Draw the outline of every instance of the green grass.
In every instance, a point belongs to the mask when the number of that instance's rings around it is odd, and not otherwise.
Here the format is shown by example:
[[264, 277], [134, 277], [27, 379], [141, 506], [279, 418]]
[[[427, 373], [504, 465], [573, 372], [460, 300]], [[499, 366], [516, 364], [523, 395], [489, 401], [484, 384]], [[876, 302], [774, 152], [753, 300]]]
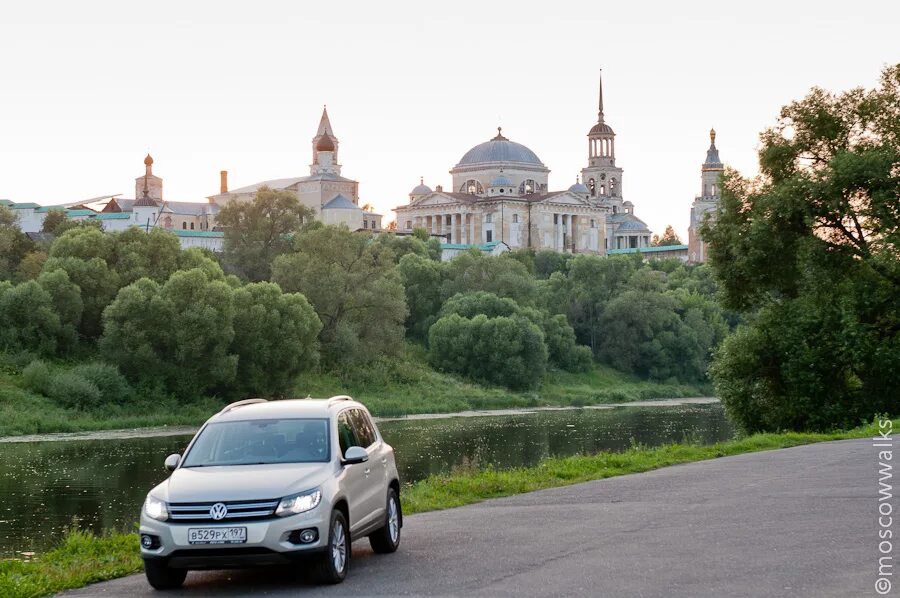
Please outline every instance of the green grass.
[[[783, 448], [819, 442], [875, 435], [875, 425], [868, 425], [849, 431], [824, 434], [803, 433], [760, 434], [708, 446], [685, 444], [675, 444], [652, 448], [635, 447], [623, 452], [549, 459], [534, 467], [505, 470], [483, 470], [458, 472], [450, 475], [434, 476], [406, 487], [402, 492], [404, 512], [408, 514], [450, 508], [494, 498], [661, 468], [667, 466], [745, 453]], [[0, 561], [0, 596], [11, 598], [34, 598], [108, 579], [124, 576], [141, 571], [137, 535], [133, 533], [98, 536], [73, 530], [58, 548], [26, 561], [12, 560]], [[900, 429], [900, 420], [894, 420], [894, 429]]]
[[[300, 375], [295, 386], [295, 396], [325, 397], [337, 394], [348, 394], [361, 401], [377, 416], [396, 416], [425, 413], [448, 413], [478, 409], [502, 409], [547, 406], [582, 406], [594, 404], [662, 398], [710, 396], [711, 388], [695, 385], [662, 384], [644, 381], [598, 364], [588, 373], [574, 374], [556, 370], [548, 373], [541, 387], [532, 391], [516, 392], [504, 388], [479, 385], [454, 375], [440, 373], [426, 364], [423, 347], [409, 345], [401, 357], [380, 359], [366, 366], [342, 373], [317, 373]], [[123, 406], [109, 405], [89, 410], [67, 409], [48, 398], [25, 388], [19, 367], [0, 361], [0, 436], [183, 425], [198, 426], [230, 400], [221, 397], [179, 401], [172, 397], [137, 400]], [[68, 363], [57, 363], [56, 368], [73, 367]]]

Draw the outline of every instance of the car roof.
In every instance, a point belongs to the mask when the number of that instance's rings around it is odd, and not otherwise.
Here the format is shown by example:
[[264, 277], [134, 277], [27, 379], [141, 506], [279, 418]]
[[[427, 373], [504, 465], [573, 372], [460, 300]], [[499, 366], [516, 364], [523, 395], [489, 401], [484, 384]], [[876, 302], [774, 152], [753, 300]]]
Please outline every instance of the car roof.
[[230, 404], [221, 411], [209, 419], [210, 422], [217, 421], [235, 421], [253, 419], [316, 417], [324, 418], [341, 409], [348, 407], [358, 407], [365, 408], [362, 404], [345, 395], [341, 395], [327, 399], [285, 399], [268, 401], [261, 399], [253, 399]]

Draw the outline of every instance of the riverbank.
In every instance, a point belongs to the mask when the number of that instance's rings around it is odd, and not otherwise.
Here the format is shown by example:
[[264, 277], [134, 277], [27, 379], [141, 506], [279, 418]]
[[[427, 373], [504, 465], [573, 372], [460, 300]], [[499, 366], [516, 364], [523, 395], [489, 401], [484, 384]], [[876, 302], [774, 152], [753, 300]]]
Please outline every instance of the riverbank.
[[[562, 371], [549, 371], [541, 387], [533, 391], [515, 392], [504, 388], [478, 385], [457, 376], [440, 373], [428, 366], [421, 355], [412, 350], [402, 359], [384, 360], [342, 376], [332, 373], [303, 374], [296, 380], [294, 397], [349, 394], [366, 404], [373, 414], [380, 417], [393, 417], [416, 414], [451, 413], [476, 410], [596, 405], [644, 400], [709, 396], [711, 389], [703, 385], [665, 384], [645, 381], [597, 364], [589, 372], [575, 374]], [[89, 410], [66, 409], [47, 397], [27, 389], [18, 368], [4, 367], [0, 369], [0, 437], [52, 433], [171, 426], [198, 426], [230, 400], [221, 396], [181, 401], [172, 397], [156, 397], [133, 400], [127, 405], [106, 404]]]
[[[873, 436], [876, 428], [870, 425], [848, 431], [825, 434], [801, 433], [759, 434], [732, 441], [706, 446], [687, 444], [674, 444], [653, 448], [635, 447], [620, 453], [611, 453], [546, 460], [536, 467], [501, 470], [459, 471], [447, 476], [435, 476], [404, 488], [402, 498], [406, 514], [445, 509], [510, 495], [656, 469], [672, 465], [745, 453], [777, 449], [819, 442]], [[0, 595], [13, 598], [42, 596], [104, 580], [139, 572], [141, 568], [136, 533], [112, 534], [100, 537], [78, 531], [70, 533], [60, 547], [26, 561], [0, 561]], [[900, 420], [894, 420], [895, 429], [900, 427]]]

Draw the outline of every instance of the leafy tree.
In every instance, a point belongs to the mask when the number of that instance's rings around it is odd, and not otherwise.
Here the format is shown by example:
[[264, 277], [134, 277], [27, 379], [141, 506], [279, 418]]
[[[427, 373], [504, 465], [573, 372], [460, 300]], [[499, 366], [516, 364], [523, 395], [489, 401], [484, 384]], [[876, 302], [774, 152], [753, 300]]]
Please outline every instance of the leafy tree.
[[81, 336], [88, 339], [97, 339], [102, 332], [102, 313], [115, 297], [120, 287], [118, 274], [108, 266], [106, 261], [100, 257], [94, 257], [86, 260], [75, 257], [55, 257], [51, 256], [44, 265], [44, 272], [49, 273], [62, 270], [68, 277], [80, 290], [83, 306], [83, 311], [78, 331]]
[[717, 389], [732, 417], [746, 430], [797, 429], [826, 429], [870, 420], [875, 413], [896, 412], [900, 377], [900, 219], [900, 64], [884, 70], [880, 86], [874, 90], [854, 89], [838, 95], [816, 88], [805, 98], [784, 107], [776, 124], [761, 134], [760, 177], [750, 182], [729, 171], [724, 178], [722, 200], [714, 222], [707, 222], [700, 232], [709, 243], [710, 264], [719, 282], [724, 306], [743, 312], [748, 323], [724, 343], [712, 370]]
[[392, 258], [397, 264], [406, 254], [416, 254], [435, 261], [440, 261], [440, 242], [436, 239], [427, 236], [423, 239], [419, 232], [425, 233], [423, 229], [414, 229], [413, 235], [380, 234], [373, 240], [377, 248], [392, 251]]
[[77, 228], [92, 228], [98, 230], [102, 230], [102, 222], [93, 219], [77, 221], [70, 219], [64, 210], [60, 209], [54, 209], [47, 212], [42, 224], [41, 232], [57, 237], [69, 230]]
[[158, 228], [151, 229], [149, 233], [137, 227], [132, 227], [124, 231], [113, 235], [114, 247], [114, 266], [120, 278], [120, 284], [124, 286], [145, 277], [160, 283], [165, 282], [179, 267], [181, 250], [178, 238], [169, 232]]
[[523, 389], [535, 386], [544, 375], [547, 361], [547, 351], [541, 330], [526, 318], [519, 316], [490, 318], [484, 315], [479, 315], [469, 319], [455, 313], [441, 318], [429, 330], [429, 359], [436, 368], [461, 374], [474, 379], [515, 389]]
[[4, 205], [0, 205], [0, 280], [8, 280], [12, 279], [23, 258], [34, 249], [34, 245], [26, 235], [21, 231], [15, 211]]
[[531, 305], [535, 300], [537, 293], [537, 283], [522, 263], [513, 259], [486, 256], [475, 248], [459, 255], [450, 261], [446, 269], [441, 289], [442, 297], [446, 299], [458, 293], [464, 293], [472, 291], [486, 291], [502, 297], [509, 297], [521, 305]]
[[402, 284], [390, 252], [381, 251], [375, 247], [369, 234], [352, 232], [344, 226], [326, 226], [299, 234], [295, 240], [295, 252], [277, 257], [273, 266], [273, 279], [286, 292], [301, 292], [312, 304], [323, 325], [320, 335], [323, 359], [327, 365], [363, 363], [383, 354], [396, 354], [401, 348], [407, 311]]
[[35, 250], [27, 253], [19, 263], [16, 273], [16, 278], [21, 281], [24, 281], [36, 279], [40, 273], [48, 257], [47, 253], [41, 250]]
[[63, 332], [66, 338], [76, 339], [83, 313], [84, 307], [80, 288], [71, 281], [67, 273], [63, 269], [41, 273], [37, 279], [37, 284], [49, 294], [55, 312], [59, 317], [61, 326], [65, 329]]
[[302, 204], [293, 192], [273, 190], [267, 187], [261, 187], [251, 202], [231, 202], [221, 208], [216, 217], [217, 224], [224, 229], [225, 256], [227, 261], [235, 266], [251, 281], [269, 280], [272, 265], [276, 257], [289, 251], [292, 246], [292, 238], [303, 226], [304, 222], [313, 218], [315, 212]]
[[661, 246], [659, 247], [681, 245], [683, 244], [681, 240], [675, 232], [674, 229], [671, 225], [667, 225], [662, 236], [654, 235], [651, 241], [651, 246]]
[[427, 338], [428, 330], [435, 320], [442, 304], [441, 285], [445, 266], [440, 262], [429, 259], [417, 254], [406, 254], [399, 262], [398, 269], [404, 289], [408, 311], [406, 322], [406, 328], [411, 336], [423, 339]]
[[74, 339], [67, 335], [54, 309], [51, 295], [35, 281], [28, 281], [15, 286], [8, 282], [0, 282], [0, 349], [13, 352], [23, 351], [31, 351], [46, 355], [53, 355], [61, 344], [71, 343]]
[[234, 337], [232, 289], [223, 281], [210, 279], [202, 269], [175, 272], [163, 286], [145, 277], [122, 289], [103, 315], [104, 331], [100, 344], [101, 352], [129, 378], [150, 384], [161, 382], [164, 388], [181, 396], [194, 396], [223, 387], [234, 380], [237, 367], [237, 356], [229, 352]]
[[318, 360], [318, 349], [317, 336], [322, 327], [321, 323], [306, 298], [299, 294], [284, 294], [276, 284], [263, 282], [250, 284], [234, 290], [234, 338], [232, 342], [232, 352], [238, 356], [236, 387], [246, 394], [254, 393], [266, 396], [279, 395], [289, 392], [297, 374], [315, 365]]
[[547, 279], [555, 272], [565, 272], [569, 261], [575, 256], [572, 254], [564, 253], [548, 250], [543, 250], [536, 252], [534, 259], [534, 274], [539, 279]]

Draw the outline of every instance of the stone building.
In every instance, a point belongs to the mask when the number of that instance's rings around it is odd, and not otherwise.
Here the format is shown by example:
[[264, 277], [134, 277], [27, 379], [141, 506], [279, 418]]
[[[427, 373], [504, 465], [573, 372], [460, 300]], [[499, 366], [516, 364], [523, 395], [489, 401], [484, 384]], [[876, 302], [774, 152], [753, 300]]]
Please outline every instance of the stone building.
[[690, 212], [688, 260], [693, 263], [704, 263], [707, 259], [707, 247], [700, 234], [700, 228], [707, 216], [714, 218], [721, 196], [720, 181], [724, 170], [724, 166], [720, 159], [718, 150], [715, 145], [716, 133], [712, 128], [710, 134], [710, 144], [705, 161], [701, 167], [701, 194], [695, 197]]
[[446, 191], [439, 185], [433, 190], [422, 182], [409, 193], [409, 203], [395, 208], [398, 230], [425, 229], [432, 234], [445, 236], [448, 243], [470, 245], [500, 242], [512, 249], [528, 248], [553, 250], [563, 252], [603, 254], [608, 248], [649, 246], [650, 231], [633, 213], [633, 204], [623, 200], [621, 191], [622, 169], [615, 166], [614, 131], [604, 122], [601, 84], [599, 120], [588, 133], [588, 166], [582, 171], [584, 183], [578, 181], [566, 190], [549, 191], [549, 169], [531, 149], [504, 136], [500, 127], [495, 137], [470, 149], [450, 171], [452, 178], [451, 188]]
[[222, 206], [232, 201], [251, 201], [261, 187], [266, 186], [274, 190], [285, 190], [294, 192], [302, 204], [314, 210], [318, 218], [327, 224], [345, 224], [352, 230], [380, 230], [382, 215], [366, 210], [359, 206], [359, 182], [342, 176], [342, 167], [338, 160], [339, 142], [333, 131], [327, 109], [323, 109], [316, 135], [312, 139], [312, 161], [309, 175], [268, 180], [232, 190], [228, 189], [227, 174], [224, 170], [221, 176], [220, 193], [209, 197], [210, 201]]

